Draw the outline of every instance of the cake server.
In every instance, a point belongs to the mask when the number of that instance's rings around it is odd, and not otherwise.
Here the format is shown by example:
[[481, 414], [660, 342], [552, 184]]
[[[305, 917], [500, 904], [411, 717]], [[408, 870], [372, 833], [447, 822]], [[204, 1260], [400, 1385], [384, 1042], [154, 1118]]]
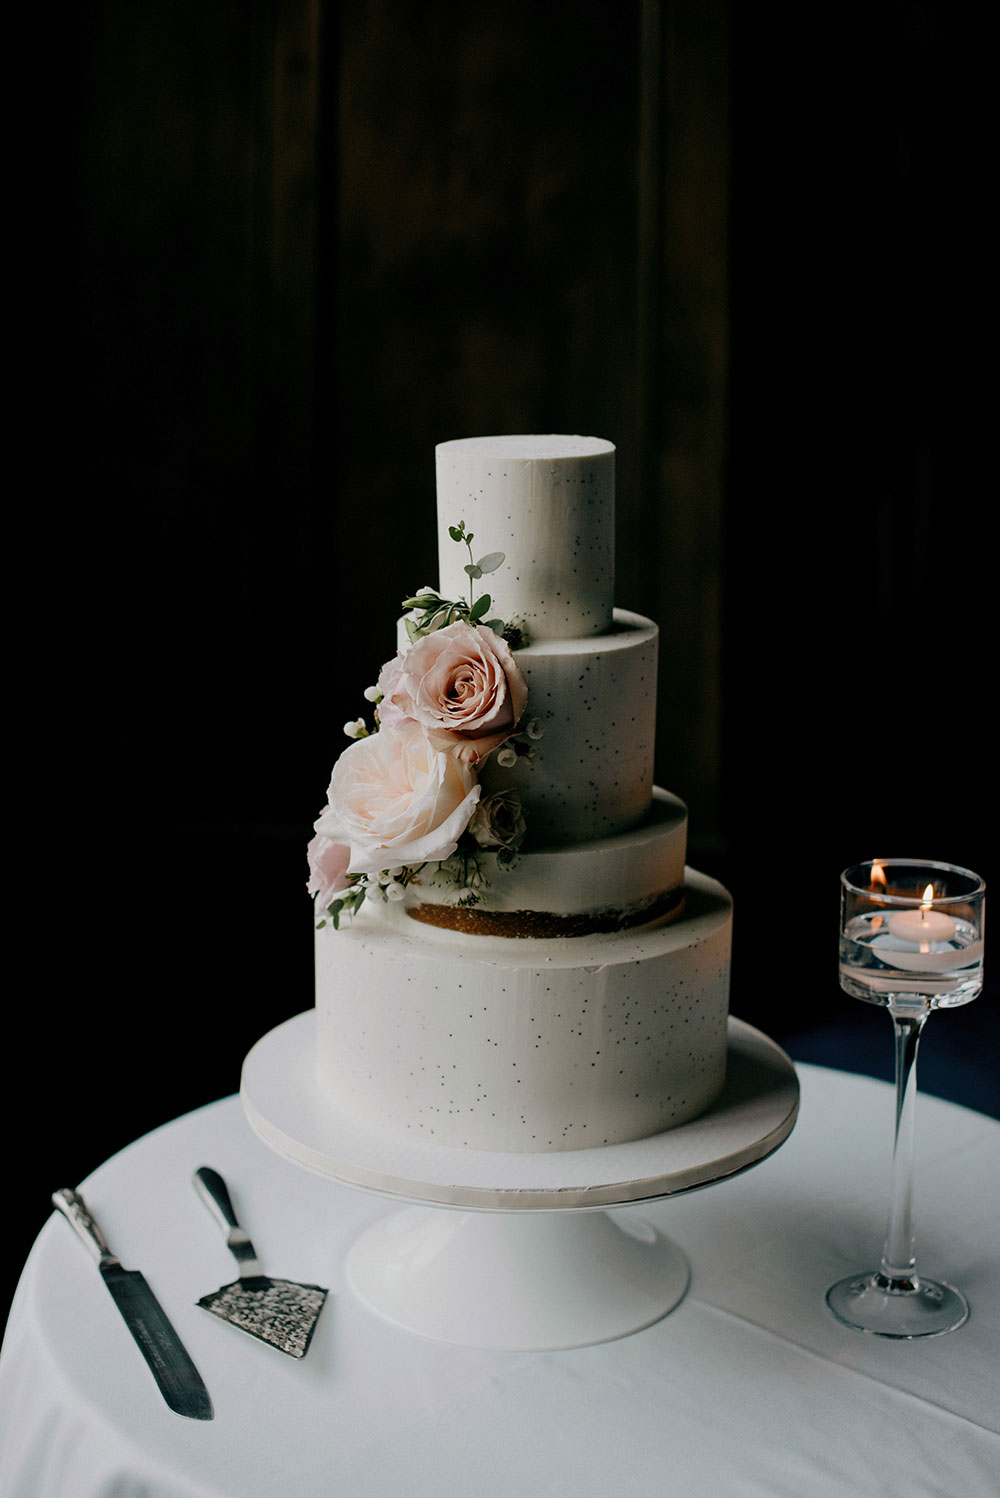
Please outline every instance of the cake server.
[[226, 1233], [228, 1246], [240, 1266], [239, 1279], [200, 1299], [198, 1305], [265, 1342], [294, 1357], [305, 1356], [328, 1291], [318, 1286], [267, 1277], [262, 1272], [251, 1240], [237, 1219], [227, 1187], [221, 1175], [211, 1167], [199, 1167], [194, 1176], [195, 1187]]
[[69, 1189], [61, 1189], [52, 1195], [53, 1205], [63, 1214], [95, 1258], [104, 1281], [171, 1410], [189, 1418], [209, 1420], [213, 1418], [212, 1402], [201, 1377], [143, 1275], [137, 1271], [124, 1269], [110, 1250], [101, 1230], [79, 1193]]

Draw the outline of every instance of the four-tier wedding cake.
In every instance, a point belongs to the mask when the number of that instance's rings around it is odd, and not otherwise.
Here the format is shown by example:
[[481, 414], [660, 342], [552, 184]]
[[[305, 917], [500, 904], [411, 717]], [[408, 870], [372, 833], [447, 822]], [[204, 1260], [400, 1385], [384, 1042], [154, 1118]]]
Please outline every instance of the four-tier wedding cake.
[[700, 1115], [719, 1097], [725, 1075], [732, 908], [724, 888], [685, 866], [687, 813], [680, 799], [653, 784], [658, 629], [650, 620], [614, 608], [614, 446], [603, 439], [570, 436], [507, 436], [444, 442], [436, 452], [440, 582], [405, 599], [397, 650], [367, 694], [372, 716], [351, 722], [309, 850], [311, 892], [315, 898], [317, 1063], [322, 1089], [336, 1107], [372, 1126], [449, 1146], [511, 1152], [587, 1149], [658, 1134]]

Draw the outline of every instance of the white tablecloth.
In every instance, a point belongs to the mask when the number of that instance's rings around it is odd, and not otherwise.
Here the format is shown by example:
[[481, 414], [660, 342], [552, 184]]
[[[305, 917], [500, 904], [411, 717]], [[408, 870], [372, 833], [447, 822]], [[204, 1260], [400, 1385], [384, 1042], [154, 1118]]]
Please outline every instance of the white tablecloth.
[[[0, 1359], [0, 1492], [4, 1498], [413, 1498], [601, 1497], [635, 1493], [704, 1498], [841, 1498], [875, 1494], [915, 1498], [996, 1498], [1000, 1484], [1000, 1123], [926, 1096], [919, 1097], [915, 1212], [920, 1266], [961, 1286], [973, 1305], [970, 1322], [952, 1335], [910, 1343], [874, 1339], [839, 1326], [823, 1304], [829, 1283], [878, 1260], [885, 1224], [892, 1118], [892, 1089], [869, 1079], [801, 1065], [802, 1108], [794, 1134], [775, 1155], [744, 1175], [683, 1197], [618, 1210], [653, 1222], [685, 1250], [693, 1268], [690, 1293], [674, 1312], [642, 1332], [600, 1345], [559, 1352], [492, 1352], [437, 1343], [400, 1330], [367, 1310], [344, 1283], [344, 1257], [362, 1229], [398, 1204], [309, 1173], [274, 1154], [254, 1136], [235, 1097], [183, 1117], [131, 1145], [80, 1186], [125, 1267], [142, 1268], [204, 1376], [216, 1408], [212, 1423], [181, 1419], [164, 1405], [86, 1252], [61, 1217], [46, 1224], [24, 1269]], [[208, 1316], [194, 1301], [236, 1275], [223, 1238], [189, 1183], [199, 1164], [214, 1164], [227, 1178], [267, 1271], [332, 1288], [307, 1358], [297, 1362]]]

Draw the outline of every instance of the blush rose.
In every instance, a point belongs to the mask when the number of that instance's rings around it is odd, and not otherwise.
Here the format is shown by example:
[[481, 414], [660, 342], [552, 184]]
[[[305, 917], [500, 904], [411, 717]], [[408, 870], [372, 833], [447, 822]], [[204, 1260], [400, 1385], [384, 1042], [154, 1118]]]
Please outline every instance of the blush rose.
[[465, 764], [477, 765], [516, 731], [527, 702], [527, 685], [507, 643], [489, 628], [460, 621], [427, 635], [382, 668], [379, 684], [383, 697], [379, 712], [382, 724], [414, 722], [423, 726], [436, 746], [447, 750]]
[[350, 848], [349, 874], [375, 874], [394, 867], [441, 861], [453, 853], [472, 816], [481, 793], [474, 772], [461, 761], [437, 748], [419, 724], [384, 725], [379, 732], [354, 742], [341, 755], [333, 769], [328, 795], [329, 805], [314, 825], [318, 833]]

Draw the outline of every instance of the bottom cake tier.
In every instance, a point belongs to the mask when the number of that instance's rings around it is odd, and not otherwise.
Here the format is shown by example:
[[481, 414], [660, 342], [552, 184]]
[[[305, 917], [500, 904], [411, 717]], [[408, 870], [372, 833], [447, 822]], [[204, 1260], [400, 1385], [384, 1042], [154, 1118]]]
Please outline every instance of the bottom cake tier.
[[651, 1136], [691, 1120], [711, 1106], [724, 1087], [733, 904], [720, 884], [686, 868], [684, 915], [669, 922], [567, 939], [475, 936], [415, 921], [401, 905], [368, 905], [336, 931], [329, 924], [316, 931], [317, 1062], [320, 1085], [342, 1110], [392, 1132], [471, 1149], [532, 1152], [588, 1148]]

